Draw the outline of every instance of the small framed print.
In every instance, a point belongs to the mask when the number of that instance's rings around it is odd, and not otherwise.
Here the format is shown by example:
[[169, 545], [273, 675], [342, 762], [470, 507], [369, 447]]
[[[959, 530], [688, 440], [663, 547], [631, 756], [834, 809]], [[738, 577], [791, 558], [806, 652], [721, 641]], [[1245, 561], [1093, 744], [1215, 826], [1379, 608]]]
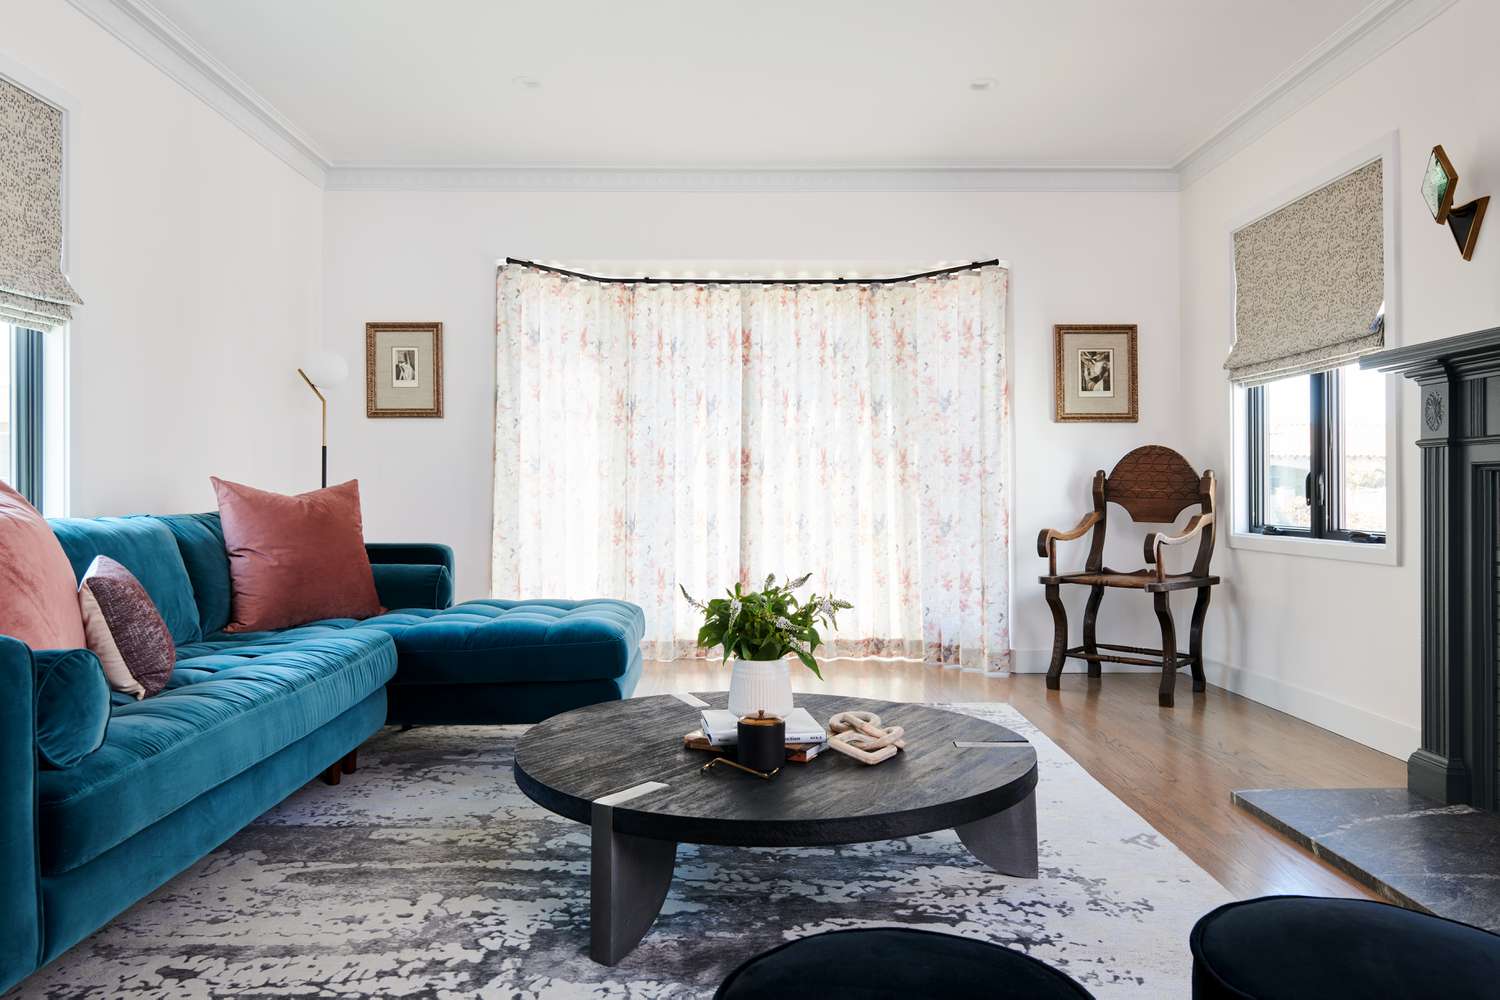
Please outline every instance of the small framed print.
[[1110, 421], [1133, 422], [1138, 421], [1137, 326], [1120, 325], [1058, 325], [1054, 327], [1055, 368], [1054, 375], [1055, 421]]
[[392, 388], [420, 388], [420, 381], [418, 371], [420, 348], [414, 347], [392, 347]]
[[442, 381], [442, 324], [435, 322], [394, 323], [366, 323], [367, 417], [443, 417]]

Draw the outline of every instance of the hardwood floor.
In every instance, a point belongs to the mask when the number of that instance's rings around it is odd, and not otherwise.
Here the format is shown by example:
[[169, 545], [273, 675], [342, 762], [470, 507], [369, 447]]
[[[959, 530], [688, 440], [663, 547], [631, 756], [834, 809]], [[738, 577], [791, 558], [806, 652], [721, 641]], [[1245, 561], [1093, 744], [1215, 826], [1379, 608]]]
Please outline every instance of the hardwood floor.
[[[793, 671], [795, 689], [911, 702], [1008, 701], [1109, 789], [1237, 896], [1289, 893], [1375, 898], [1360, 886], [1231, 805], [1230, 792], [1243, 787], [1404, 787], [1406, 770], [1402, 762], [1247, 699], [1210, 686], [1205, 695], [1193, 696], [1185, 678], [1179, 682], [1176, 708], [1157, 708], [1155, 674], [1114, 673], [1093, 681], [1081, 673], [1064, 674], [1061, 691], [1047, 691], [1040, 673], [997, 678], [910, 662], [830, 661], [823, 667], [824, 683], [805, 671]], [[637, 695], [726, 689], [728, 671], [715, 661], [648, 661]]]

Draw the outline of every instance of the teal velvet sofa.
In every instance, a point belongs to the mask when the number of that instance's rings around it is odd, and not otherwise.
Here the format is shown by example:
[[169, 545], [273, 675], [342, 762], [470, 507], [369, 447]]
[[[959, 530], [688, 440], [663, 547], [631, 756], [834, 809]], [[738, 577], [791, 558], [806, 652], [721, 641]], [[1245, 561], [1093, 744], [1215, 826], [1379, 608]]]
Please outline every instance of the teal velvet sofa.
[[367, 620], [333, 619], [278, 632], [226, 634], [231, 595], [228, 564], [217, 514], [53, 520], [53, 528], [78, 576], [101, 553], [127, 565], [151, 596], [174, 638], [177, 661], [167, 689], [142, 701], [111, 693], [100, 745], [70, 766], [56, 768], [39, 750], [40, 735], [65, 730], [71, 708], [38, 697], [60, 655], [0, 636], [0, 869], [0, 993], [49, 961], [210, 851], [300, 786], [353, 760], [353, 750], [384, 724], [528, 723], [577, 706], [629, 696], [639, 678], [644, 617], [638, 606], [618, 601], [476, 601], [452, 605], [453, 552], [444, 545], [367, 545], [385, 614]]

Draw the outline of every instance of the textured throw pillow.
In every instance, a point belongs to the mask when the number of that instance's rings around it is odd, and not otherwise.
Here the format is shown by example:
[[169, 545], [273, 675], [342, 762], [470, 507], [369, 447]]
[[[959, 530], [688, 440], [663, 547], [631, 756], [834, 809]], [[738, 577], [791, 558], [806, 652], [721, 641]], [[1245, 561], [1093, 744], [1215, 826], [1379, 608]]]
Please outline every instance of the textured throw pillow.
[[211, 477], [218, 500], [232, 583], [232, 611], [227, 633], [279, 629], [327, 618], [366, 618], [382, 613], [370, 562], [364, 544], [358, 484], [357, 480], [295, 496], [280, 495]]
[[83, 648], [85, 640], [76, 594], [76, 578], [66, 555], [45, 519], [18, 493], [7, 484], [0, 482], [0, 632], [28, 644], [33, 650]]
[[175, 650], [171, 634], [157, 608], [138, 580], [119, 562], [102, 555], [95, 558], [86, 571], [78, 589], [78, 598], [89, 649], [98, 657], [110, 687], [140, 699], [156, 693], [166, 686], [175, 663]]

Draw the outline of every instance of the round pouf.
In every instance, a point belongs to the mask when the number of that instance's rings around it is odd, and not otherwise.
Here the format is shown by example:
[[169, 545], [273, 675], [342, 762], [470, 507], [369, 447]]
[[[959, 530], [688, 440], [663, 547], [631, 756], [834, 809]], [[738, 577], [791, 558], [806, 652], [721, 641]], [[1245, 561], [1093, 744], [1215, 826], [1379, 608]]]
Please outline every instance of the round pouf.
[[1302, 998], [1326, 999], [1383, 997], [1420, 1000], [1494, 996], [1500, 979], [1500, 937], [1469, 925], [1373, 901], [1292, 896], [1272, 896], [1226, 904], [1200, 919], [1189, 936], [1193, 960], [1193, 996], [1196, 1000]]
[[802, 996], [824, 996], [841, 1000], [910, 1000], [915, 997], [942, 997], [946, 1000], [1006, 1000], [1010, 998], [1084, 998], [1092, 996], [1069, 977], [1024, 953], [988, 943], [935, 932], [895, 928], [873, 928], [830, 932], [794, 940], [750, 959], [729, 975], [716, 993], [717, 1000], [736, 1000]]

